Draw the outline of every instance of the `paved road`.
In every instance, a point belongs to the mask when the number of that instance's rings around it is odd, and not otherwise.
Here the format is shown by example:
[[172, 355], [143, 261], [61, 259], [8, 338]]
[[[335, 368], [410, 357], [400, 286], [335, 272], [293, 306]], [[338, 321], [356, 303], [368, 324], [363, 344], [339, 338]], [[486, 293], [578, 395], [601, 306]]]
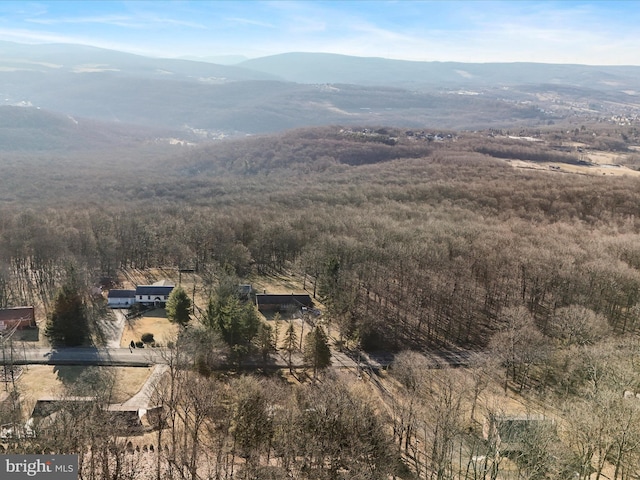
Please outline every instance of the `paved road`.
[[[23, 347], [14, 344], [13, 353], [5, 352], [4, 361], [0, 355], [0, 365], [7, 364], [86, 365], [121, 366], [150, 366], [167, 363], [166, 358], [167, 348], [102, 348], [91, 347], [59, 348], [55, 349]], [[354, 352], [332, 351], [332, 367], [337, 368], [362, 368], [378, 370], [383, 369], [390, 365], [393, 360], [393, 355], [378, 355]], [[432, 368], [440, 368], [464, 366], [469, 364], [471, 353], [463, 351], [438, 351], [426, 355], [431, 361]], [[267, 364], [266, 368], [288, 368], [286, 352], [280, 352], [276, 355], [272, 355]], [[303, 356], [297, 353], [292, 356], [293, 367], [298, 368], [304, 366]], [[260, 361], [249, 361], [243, 364], [247, 367], [265, 367]]]
[[95, 365], [118, 366], [148, 366], [165, 363], [162, 354], [164, 349], [141, 348], [143, 349], [115, 348], [76, 347], [78, 348], [59, 348], [55, 349], [41, 348], [14, 348], [12, 358], [6, 354], [4, 363], [0, 358], [0, 363], [27, 364], [68, 365]]
[[[5, 361], [8, 364], [82, 365], [125, 366], [149, 366], [167, 363], [164, 357], [167, 350], [163, 348], [105, 348], [85, 347], [49, 349], [45, 348], [22, 348], [14, 348], [12, 357], [7, 355]], [[358, 360], [350, 358], [346, 353], [334, 352], [332, 356], [332, 362], [335, 367], [350, 368], [357, 368]], [[267, 368], [284, 368], [288, 366], [286, 355], [273, 355], [267, 364]], [[292, 359], [294, 367], [301, 367], [304, 363], [301, 354], [294, 354]], [[248, 362], [246, 366], [262, 367], [262, 362], [256, 361], [255, 365]], [[0, 364], [3, 364], [2, 358], [0, 358]], [[363, 356], [362, 362], [366, 361]]]

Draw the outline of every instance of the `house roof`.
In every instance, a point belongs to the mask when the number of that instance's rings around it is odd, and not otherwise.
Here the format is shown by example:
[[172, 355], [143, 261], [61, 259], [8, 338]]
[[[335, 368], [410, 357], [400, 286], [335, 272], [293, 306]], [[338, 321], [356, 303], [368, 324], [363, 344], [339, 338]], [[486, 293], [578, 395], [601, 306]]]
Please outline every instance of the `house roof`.
[[135, 297], [136, 292], [135, 290], [117, 289], [113, 289], [108, 291], [108, 298], [131, 298]]
[[173, 285], [140, 285], [136, 287], [135, 295], [140, 295], [163, 295], [162, 296], [170, 294], [174, 287]]
[[311, 307], [314, 304], [308, 294], [256, 294], [256, 301], [258, 306], [265, 305], [273, 305], [277, 304], [282, 305], [291, 305]]
[[30, 321], [35, 320], [34, 311], [34, 306], [20, 306], [22, 307], [17, 307], [5, 309], [0, 310], [0, 321], [30, 320]]

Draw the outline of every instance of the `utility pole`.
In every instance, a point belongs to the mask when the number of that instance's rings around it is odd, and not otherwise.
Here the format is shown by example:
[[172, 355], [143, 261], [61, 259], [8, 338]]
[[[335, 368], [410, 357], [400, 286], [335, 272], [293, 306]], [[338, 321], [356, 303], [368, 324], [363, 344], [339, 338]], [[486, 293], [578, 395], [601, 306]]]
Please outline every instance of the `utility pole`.
[[16, 391], [14, 369], [15, 371], [14, 365], [13, 346], [13, 342], [11, 336], [9, 340], [10, 342], [9, 346], [10, 348], [10, 370], [13, 389], [13, 393], [14, 392]]
[[13, 350], [12, 337], [20, 325], [19, 321], [8, 333], [0, 332], [0, 340], [2, 344], [2, 357], [4, 377], [5, 390], [8, 391], [7, 369], [6, 354], [6, 343], [7, 339], [11, 341], [10, 348], [10, 368], [13, 386], [15, 391], [14, 367], [13, 362]]
[[4, 376], [3, 380], [5, 385], [5, 391], [8, 391], [7, 376], [7, 369], [5, 351], [5, 341], [4, 337], [2, 333], [0, 333], [0, 338], [2, 342], [2, 350], [3, 364]]
[[304, 330], [304, 326], [307, 315], [307, 313], [303, 311], [302, 314], [301, 321], [301, 325], [300, 344], [300, 351], [303, 351], [303, 344]]
[[192, 315], [196, 316], [195, 315], [195, 301], [196, 287], [196, 283], [195, 274], [194, 272], [193, 279], [193, 284], [192, 303]]
[[24, 368], [28, 371], [28, 363], [26, 360], [26, 349], [24, 340], [22, 342], [24, 361], [25, 360]]

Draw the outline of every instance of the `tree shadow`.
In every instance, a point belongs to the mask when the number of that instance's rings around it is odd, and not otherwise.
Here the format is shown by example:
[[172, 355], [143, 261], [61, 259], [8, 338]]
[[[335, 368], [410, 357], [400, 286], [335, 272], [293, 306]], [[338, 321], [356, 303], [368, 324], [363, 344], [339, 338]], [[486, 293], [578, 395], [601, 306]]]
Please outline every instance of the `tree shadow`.
[[17, 341], [34, 342], [39, 342], [39, 336], [40, 330], [37, 326], [33, 328], [30, 328], [22, 330], [16, 330], [13, 336], [13, 340]]
[[78, 380], [83, 373], [88, 370], [96, 367], [86, 366], [58, 365], [54, 365], [53, 373], [57, 375], [58, 379], [62, 382], [65, 387], [70, 387], [78, 383]]
[[145, 311], [142, 316], [144, 317], [155, 318], [167, 318], [167, 314], [165, 309], [163, 308], [153, 308], [153, 309]]
[[88, 366], [56, 365], [53, 370], [65, 388], [69, 395], [78, 396], [94, 396], [103, 394], [108, 391], [113, 384], [113, 379], [106, 369], [99, 366]]
[[85, 376], [90, 372], [97, 372], [99, 364], [104, 360], [100, 355], [100, 352], [94, 347], [81, 347], [79, 348], [70, 348], [54, 349], [49, 356], [48, 363], [54, 366], [53, 372], [57, 375], [58, 378], [67, 388], [78, 382], [79, 376]]

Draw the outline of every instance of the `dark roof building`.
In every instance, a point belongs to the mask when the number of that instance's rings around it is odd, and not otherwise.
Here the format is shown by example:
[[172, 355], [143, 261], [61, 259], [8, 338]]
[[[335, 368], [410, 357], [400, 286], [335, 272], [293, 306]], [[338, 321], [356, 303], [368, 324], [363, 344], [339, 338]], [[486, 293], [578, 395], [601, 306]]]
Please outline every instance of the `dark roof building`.
[[113, 289], [108, 291], [107, 298], [107, 303], [109, 307], [113, 307], [128, 308], [132, 306], [135, 302], [135, 290]]
[[170, 294], [174, 287], [173, 285], [140, 285], [136, 287], [135, 294], [136, 296], [143, 295], [152, 295], [150, 296], [160, 295], [162, 296]]
[[135, 298], [136, 291], [135, 290], [113, 289], [109, 291], [107, 296], [109, 299], [122, 298]]
[[35, 328], [36, 326], [34, 310], [34, 306], [23, 306], [21, 307], [17, 307], [0, 310], [0, 331], [9, 330], [15, 328], [19, 329], [30, 328]]
[[136, 287], [135, 295], [136, 293], [136, 302], [141, 304], [161, 306], [167, 303], [170, 294], [174, 287], [173, 285], [140, 285]]
[[264, 311], [270, 310], [273, 311], [280, 311], [292, 308], [298, 309], [304, 307], [309, 307], [313, 306], [313, 302], [311, 298], [308, 294], [265, 294], [256, 294], [256, 304], [259, 310]]

